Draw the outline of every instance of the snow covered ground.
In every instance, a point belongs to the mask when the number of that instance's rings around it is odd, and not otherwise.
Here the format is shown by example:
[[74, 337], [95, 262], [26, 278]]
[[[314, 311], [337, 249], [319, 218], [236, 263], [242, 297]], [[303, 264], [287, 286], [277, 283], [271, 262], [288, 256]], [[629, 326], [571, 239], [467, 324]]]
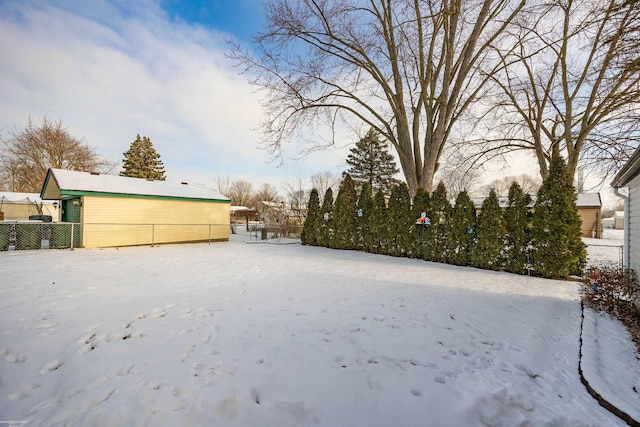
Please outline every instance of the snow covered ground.
[[[0, 252], [0, 420], [27, 421], [27, 425], [282, 426], [620, 426], [624, 423], [598, 405], [581, 384], [578, 373], [580, 310], [576, 283], [547, 280], [418, 261], [312, 247], [242, 242], [248, 237], [235, 235], [229, 243], [176, 245], [98, 250]], [[608, 338], [599, 345], [589, 344], [589, 373], [601, 378], [609, 363], [599, 352], [629, 352], [631, 341], [620, 323], [600, 321], [596, 314], [588, 318], [593, 341], [605, 330]], [[640, 378], [639, 365], [627, 360], [598, 385], [615, 394], [617, 375], [631, 384]]]

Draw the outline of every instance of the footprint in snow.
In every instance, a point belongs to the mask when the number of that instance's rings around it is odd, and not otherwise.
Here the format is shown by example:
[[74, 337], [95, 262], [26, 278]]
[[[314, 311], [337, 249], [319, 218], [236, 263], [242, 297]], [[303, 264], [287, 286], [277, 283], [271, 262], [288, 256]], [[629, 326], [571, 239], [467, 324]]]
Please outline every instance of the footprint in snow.
[[23, 363], [27, 358], [25, 354], [21, 353], [17, 354], [12, 354], [10, 353], [5, 355], [5, 361], [9, 363]]
[[59, 369], [64, 363], [64, 361], [57, 359], [59, 360], [54, 360], [46, 364], [40, 371], [41, 374], [47, 374], [55, 371]]
[[181, 356], [181, 361], [183, 362], [188, 359], [190, 355], [195, 349], [195, 344], [190, 344], [185, 347], [184, 351]]

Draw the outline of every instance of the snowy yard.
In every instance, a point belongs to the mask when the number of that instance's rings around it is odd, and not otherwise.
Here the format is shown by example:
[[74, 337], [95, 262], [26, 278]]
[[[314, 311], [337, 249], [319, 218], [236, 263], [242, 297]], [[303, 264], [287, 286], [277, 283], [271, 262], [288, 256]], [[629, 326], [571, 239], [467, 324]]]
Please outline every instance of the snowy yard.
[[[232, 242], [98, 250], [20, 251], [0, 253], [0, 420], [26, 421], [32, 425], [271, 426], [621, 426], [625, 424], [597, 404], [581, 384], [578, 373], [580, 310], [576, 283], [553, 281], [405, 259], [295, 245], [244, 243], [244, 236], [232, 236]], [[597, 385], [614, 396], [617, 385], [640, 381], [629, 336], [619, 324], [591, 313], [587, 318], [591, 333], [586, 368], [595, 374]], [[603, 347], [615, 355], [611, 361], [599, 355]], [[598, 330], [606, 331], [607, 341], [598, 341]]]

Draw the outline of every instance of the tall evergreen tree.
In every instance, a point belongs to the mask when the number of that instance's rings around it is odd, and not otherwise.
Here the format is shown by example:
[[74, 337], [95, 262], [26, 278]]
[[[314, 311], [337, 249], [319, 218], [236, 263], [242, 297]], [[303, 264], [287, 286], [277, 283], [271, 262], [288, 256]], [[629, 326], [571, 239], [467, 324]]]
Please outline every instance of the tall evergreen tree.
[[392, 190], [388, 205], [386, 218], [387, 230], [387, 236], [389, 243], [387, 254], [394, 256], [406, 256], [409, 248], [409, 240], [411, 228], [413, 221], [411, 217], [411, 201], [408, 188], [405, 183], [400, 183], [399, 185], [395, 185]]
[[333, 190], [329, 187], [325, 193], [322, 205], [318, 216], [316, 220], [316, 241], [319, 247], [320, 246], [328, 247], [331, 237], [333, 231], [332, 228], [333, 204]]
[[495, 270], [499, 270], [503, 267], [504, 245], [504, 237], [506, 233], [502, 218], [502, 211], [499, 204], [499, 200], [494, 190], [491, 190], [488, 197], [482, 202], [482, 209], [476, 221], [476, 228], [474, 232], [474, 242], [470, 252], [470, 260], [472, 266], [485, 269]]
[[429, 213], [430, 213], [431, 224], [425, 231], [425, 259], [430, 261], [441, 262], [448, 262], [448, 238], [450, 225], [451, 205], [447, 197], [447, 191], [444, 184], [440, 182], [431, 196]]
[[313, 188], [310, 193], [306, 217], [301, 234], [301, 243], [304, 245], [311, 245], [313, 246], [317, 245], [316, 227], [318, 218], [320, 211], [319, 195], [317, 189]]
[[360, 139], [350, 151], [346, 161], [350, 167], [348, 172], [360, 188], [367, 181], [374, 192], [378, 189], [382, 189], [383, 193], [388, 195], [396, 181], [393, 177], [399, 171], [393, 157], [388, 151], [387, 146], [380, 139], [378, 134], [374, 129], [370, 129], [364, 138]]
[[142, 139], [138, 133], [136, 139], [131, 144], [129, 150], [123, 153], [123, 169], [120, 173], [120, 176], [134, 177], [139, 178], [145, 178], [164, 181], [166, 179], [164, 166], [150, 139], [144, 135]]
[[371, 192], [371, 188], [368, 183], [363, 183], [358, 199], [357, 237], [357, 249], [367, 251], [367, 244], [370, 240], [370, 227], [369, 218], [371, 217], [373, 206], [373, 201]]
[[462, 191], [457, 197], [452, 211], [450, 232], [448, 241], [449, 247], [449, 261], [451, 264], [464, 266], [470, 264], [470, 252], [473, 241], [473, 234], [475, 226], [476, 214], [475, 206], [473, 202], [466, 191]]
[[369, 221], [369, 236], [370, 240], [366, 243], [367, 250], [372, 253], [385, 254], [388, 246], [387, 240], [386, 213], [386, 203], [384, 194], [379, 187], [374, 196], [372, 211]]
[[414, 197], [412, 207], [412, 219], [413, 219], [411, 235], [411, 240], [413, 244], [410, 256], [417, 258], [424, 258], [425, 246], [425, 236], [426, 228], [431, 226], [425, 222], [417, 225], [418, 219], [422, 217], [423, 212], [430, 221], [430, 197], [428, 192], [424, 188], [419, 188]]
[[531, 201], [531, 197], [523, 191], [519, 184], [514, 181], [509, 189], [508, 202], [508, 206], [504, 214], [504, 223], [506, 231], [505, 242], [506, 255], [505, 260], [505, 270], [513, 273], [522, 274], [526, 273], [528, 265], [528, 261], [527, 256], [529, 249], [531, 216], [529, 212], [529, 205]]
[[553, 278], [563, 278], [573, 274], [580, 275], [586, 264], [586, 249], [581, 237], [581, 220], [578, 214], [576, 205], [577, 195], [569, 177], [565, 162], [556, 148], [552, 156], [548, 177], [544, 181], [538, 193], [532, 218], [531, 243], [532, 247], [531, 260], [533, 270], [544, 277]]
[[329, 242], [329, 246], [336, 249], [354, 249], [356, 245], [357, 225], [357, 194], [354, 182], [348, 173], [344, 175], [337, 195], [334, 207], [333, 225], [334, 231]]

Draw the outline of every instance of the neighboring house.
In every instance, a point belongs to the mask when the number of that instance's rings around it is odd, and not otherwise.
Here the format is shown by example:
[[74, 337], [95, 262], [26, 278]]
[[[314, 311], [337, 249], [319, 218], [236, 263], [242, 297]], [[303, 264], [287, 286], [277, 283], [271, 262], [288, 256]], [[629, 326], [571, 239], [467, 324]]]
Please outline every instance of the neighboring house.
[[624, 211], [614, 211], [612, 216], [608, 218], [602, 218], [602, 227], [606, 229], [615, 229], [624, 230]]
[[608, 218], [603, 218], [602, 221], [602, 228], [605, 229], [614, 229], [614, 218], [612, 217]]
[[[602, 238], [602, 222], [601, 213], [602, 203], [599, 193], [578, 193], [576, 203], [578, 214], [582, 219], [581, 233], [583, 237], [589, 237]], [[476, 207], [476, 211], [479, 215], [485, 197], [473, 197], [471, 199]], [[500, 207], [504, 210], [508, 207], [508, 197], [503, 196], [498, 197]], [[532, 210], [535, 204], [536, 197], [534, 194], [528, 207]]]
[[251, 209], [245, 206], [230, 206], [231, 220], [231, 232], [235, 234], [236, 228], [240, 223], [246, 227], [246, 231], [249, 231], [249, 226], [250, 222], [253, 223], [259, 219], [259, 214], [255, 209]]
[[[624, 218], [624, 265], [630, 268], [640, 272], [640, 146], [615, 177], [611, 184], [615, 194], [624, 199], [625, 203]], [[628, 188], [628, 194], [622, 194], [619, 190], [624, 187]]]
[[613, 221], [613, 228], [616, 229], [620, 229], [620, 230], [624, 229], [625, 218], [624, 211], [616, 211], [614, 212]]
[[287, 237], [294, 237], [299, 236], [303, 225], [306, 212], [303, 208], [289, 205], [284, 202], [275, 202], [261, 201], [258, 207], [258, 211], [261, 219], [267, 228], [275, 228], [280, 229], [283, 235]]
[[93, 173], [54, 169], [48, 170], [40, 195], [43, 200], [56, 200], [59, 204], [58, 214], [60, 221], [78, 224], [76, 238], [82, 247], [109, 247], [167, 243], [206, 241], [224, 241], [229, 239], [230, 227], [230, 200], [211, 189], [201, 186]]
[[277, 202], [261, 201], [258, 207], [258, 211], [265, 224], [270, 226], [280, 224], [297, 225], [301, 226], [304, 222], [304, 215], [307, 213], [302, 209], [289, 205], [284, 202]]
[[582, 222], [581, 229], [581, 233], [583, 237], [598, 238], [602, 238], [602, 201], [599, 193], [578, 193], [576, 204], [578, 210], [578, 214], [581, 218]]
[[0, 192], [0, 220], [28, 220], [30, 216], [37, 215], [50, 215], [55, 222], [57, 218], [57, 211], [56, 213], [57, 204], [51, 201], [43, 201], [38, 193]]

